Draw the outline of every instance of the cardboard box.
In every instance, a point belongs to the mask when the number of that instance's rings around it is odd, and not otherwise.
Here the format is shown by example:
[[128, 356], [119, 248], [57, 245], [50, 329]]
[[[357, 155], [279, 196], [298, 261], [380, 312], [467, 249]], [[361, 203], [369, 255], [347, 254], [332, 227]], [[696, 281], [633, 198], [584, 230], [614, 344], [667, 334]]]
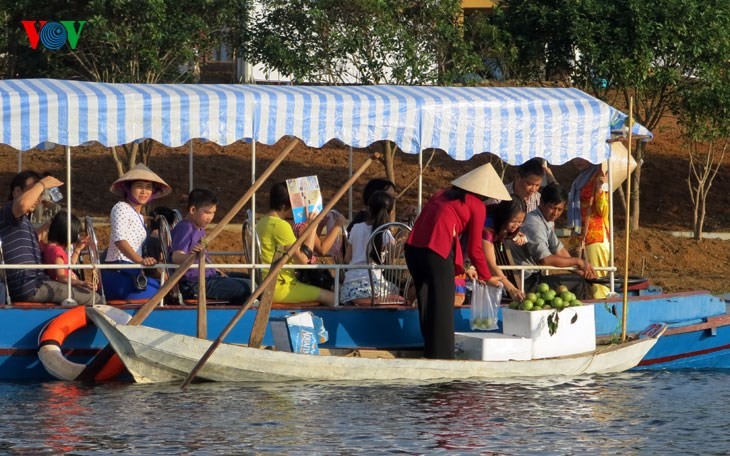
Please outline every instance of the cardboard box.
[[494, 361], [523, 360], [531, 360], [532, 342], [530, 339], [493, 332], [469, 333], [464, 333], [456, 332], [455, 336], [456, 358], [460, 359]]
[[[596, 349], [594, 305], [585, 305], [576, 307], [568, 307], [558, 313], [558, 324], [557, 331], [551, 337], [548, 327], [548, 316], [552, 314], [555, 310], [526, 311], [502, 308], [503, 330], [504, 334], [528, 338], [532, 341], [532, 359], [539, 359], [588, 352]], [[575, 316], [575, 323], [570, 322]]]
[[327, 341], [329, 336], [324, 328], [322, 319], [313, 315], [311, 312], [294, 313], [286, 317], [271, 318], [270, 323], [276, 349], [280, 351], [309, 354], [319, 354], [319, 350], [318, 345]]

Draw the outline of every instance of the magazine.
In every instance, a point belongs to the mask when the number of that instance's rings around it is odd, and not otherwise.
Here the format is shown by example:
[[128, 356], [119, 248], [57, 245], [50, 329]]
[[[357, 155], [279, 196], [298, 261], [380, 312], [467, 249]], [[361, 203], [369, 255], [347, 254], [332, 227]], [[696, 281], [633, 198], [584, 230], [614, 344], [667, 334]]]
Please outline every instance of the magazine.
[[317, 176], [309, 176], [286, 180], [289, 195], [292, 207], [294, 222], [296, 224], [306, 221], [307, 213], [316, 212], [321, 212], [323, 208], [323, 203]]

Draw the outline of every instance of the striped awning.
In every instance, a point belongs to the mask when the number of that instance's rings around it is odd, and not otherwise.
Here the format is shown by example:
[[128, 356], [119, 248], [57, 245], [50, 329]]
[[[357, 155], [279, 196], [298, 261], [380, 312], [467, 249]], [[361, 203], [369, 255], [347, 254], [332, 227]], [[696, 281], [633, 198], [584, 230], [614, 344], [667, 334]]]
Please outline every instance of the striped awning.
[[41, 79], [0, 81], [0, 142], [20, 150], [27, 150], [45, 142], [74, 146], [94, 141], [107, 146], [126, 144], [146, 137], [175, 148], [197, 138], [225, 145], [241, 140], [254, 140], [271, 145], [286, 136], [296, 136], [312, 147], [319, 147], [335, 138], [354, 147], [365, 147], [379, 140], [392, 140], [406, 153], [416, 153], [429, 148], [443, 149], [456, 160], [466, 160], [479, 153], [491, 152], [512, 165], [537, 156], [560, 165], [576, 156], [598, 163], [608, 157], [609, 149], [606, 143], [612, 133], [623, 126], [626, 116], [603, 102], [576, 89], [536, 88], [488, 88], [401, 86], [293, 86], [158, 84], [117, 84]]

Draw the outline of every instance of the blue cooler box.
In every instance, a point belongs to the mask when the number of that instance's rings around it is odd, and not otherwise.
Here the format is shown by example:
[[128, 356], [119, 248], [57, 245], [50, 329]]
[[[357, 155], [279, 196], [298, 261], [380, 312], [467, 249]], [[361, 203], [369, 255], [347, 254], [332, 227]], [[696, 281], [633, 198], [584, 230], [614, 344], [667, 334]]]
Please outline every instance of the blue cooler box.
[[284, 317], [275, 317], [271, 318], [270, 323], [276, 349], [279, 351], [308, 354], [319, 354], [318, 344], [328, 341], [328, 334], [324, 327], [322, 319], [313, 315], [311, 312], [303, 312], [294, 314]]

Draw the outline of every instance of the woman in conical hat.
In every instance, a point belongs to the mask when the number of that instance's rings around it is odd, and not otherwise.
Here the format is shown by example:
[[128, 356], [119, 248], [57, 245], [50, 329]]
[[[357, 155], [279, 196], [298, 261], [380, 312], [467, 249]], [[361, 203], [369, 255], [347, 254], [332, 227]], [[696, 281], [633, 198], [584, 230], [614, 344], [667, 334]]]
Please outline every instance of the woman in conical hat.
[[[115, 181], [109, 190], [123, 199], [112, 208], [110, 219], [111, 223], [110, 243], [106, 258], [106, 263], [129, 264], [137, 264], [141, 266], [151, 266], [157, 263], [157, 258], [143, 256], [142, 247], [148, 235], [141, 209], [152, 200], [168, 195], [173, 190], [165, 181], [143, 164], [138, 164]], [[155, 294], [160, 285], [157, 279], [145, 277], [143, 269], [102, 270], [102, 277], [106, 299], [123, 299], [128, 300], [149, 298]]]
[[511, 200], [510, 196], [491, 164], [485, 164], [451, 182], [452, 187], [438, 192], [427, 202], [414, 225], [405, 247], [405, 255], [408, 268], [414, 280], [418, 302], [421, 330], [424, 341], [424, 354], [426, 358], [454, 359], [454, 325], [453, 308], [455, 292], [454, 276], [464, 272], [463, 259], [459, 237], [463, 233], [468, 237], [467, 253], [476, 269], [473, 277], [498, 287], [498, 278], [492, 278], [486, 262], [481, 241], [487, 211], [482, 200], [488, 198]]

